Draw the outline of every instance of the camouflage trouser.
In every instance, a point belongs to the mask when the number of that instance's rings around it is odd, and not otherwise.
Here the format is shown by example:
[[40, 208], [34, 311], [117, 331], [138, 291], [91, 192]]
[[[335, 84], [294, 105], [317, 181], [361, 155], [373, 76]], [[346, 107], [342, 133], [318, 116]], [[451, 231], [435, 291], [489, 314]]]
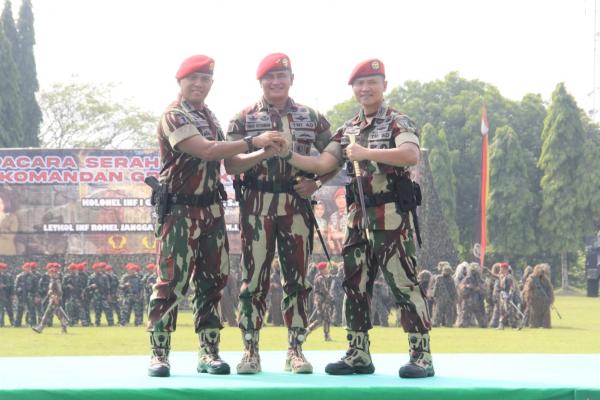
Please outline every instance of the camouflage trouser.
[[82, 326], [90, 326], [91, 322], [90, 309], [90, 301], [87, 299], [82, 299], [81, 304], [81, 313], [80, 311], [81, 322]]
[[67, 314], [69, 315], [70, 323], [71, 325], [75, 325], [81, 320], [83, 324], [84, 318], [82, 314], [82, 308], [81, 299], [72, 297], [67, 300], [65, 305]]
[[204, 221], [182, 216], [170, 216], [161, 228], [160, 252], [158, 258], [158, 276], [149, 302], [147, 330], [153, 332], [171, 332], [176, 330], [178, 305], [185, 299], [192, 279], [194, 284], [194, 295], [192, 301], [195, 331], [207, 328], [222, 328], [218, 307], [222, 289], [226, 286], [229, 270], [229, 246], [223, 217], [217, 218], [207, 226]]
[[310, 323], [317, 321], [324, 324], [331, 324], [332, 319], [333, 305], [332, 303], [320, 300], [314, 300], [314, 306], [313, 311], [310, 317]]
[[483, 303], [483, 301], [479, 301], [471, 302], [463, 301], [458, 314], [457, 327], [467, 327], [471, 326], [474, 319], [479, 327], [487, 327], [487, 320]]
[[0, 327], [5, 325], [4, 324], [4, 317], [5, 313], [7, 314], [10, 325], [14, 324], [14, 320], [12, 304], [10, 300], [11, 299], [0, 299]]
[[380, 266], [384, 277], [390, 288], [395, 301], [400, 307], [402, 326], [405, 332], [418, 333], [427, 333], [431, 328], [431, 323], [424, 296], [417, 282], [415, 248], [411, 231], [402, 226], [396, 230], [372, 230], [368, 245], [362, 230], [348, 229], [343, 252], [345, 277], [343, 285], [346, 294], [345, 307], [347, 330], [366, 332], [372, 328], [370, 308], [374, 282]]
[[310, 287], [306, 279], [308, 257], [310, 253], [308, 235], [309, 237], [308, 218], [300, 213], [281, 216], [241, 215], [241, 233], [243, 261], [242, 267], [243, 271], [239, 307], [239, 327], [244, 330], [257, 330], [262, 328], [264, 316], [266, 311], [266, 299], [270, 284], [271, 264], [274, 257], [276, 244], [278, 251], [283, 282], [283, 292], [282, 311], [285, 324], [288, 328], [307, 328], [307, 299]]
[[119, 321], [121, 317], [121, 313], [120, 304], [117, 297], [117, 296], [112, 295], [108, 301], [109, 309], [110, 307], [111, 313], [117, 314], [116, 315], [116, 320]]
[[104, 311], [108, 325], [110, 326], [114, 325], [113, 313], [110, 307], [107, 299], [101, 294], [96, 294], [92, 300], [92, 305], [94, 309], [95, 317], [95, 325], [100, 327], [102, 314]]
[[135, 326], [140, 326], [143, 322], [143, 307], [144, 307], [142, 294], [140, 293], [139, 295], [127, 296], [123, 298], [123, 302], [121, 307], [120, 324], [124, 325], [129, 323], [132, 311], [133, 310], [135, 318], [134, 321]]
[[56, 316], [59, 320], [63, 328], [68, 326], [69, 322], [68, 316], [60, 305], [61, 304], [56, 304], [50, 301], [47, 306], [43, 315], [40, 320], [40, 325], [51, 326], [53, 316]]
[[439, 326], [452, 327], [456, 320], [456, 303], [440, 302], [436, 302], [433, 307], [432, 322], [434, 326]]
[[19, 298], [17, 302], [17, 309], [15, 319], [15, 326], [19, 327], [21, 324], [24, 312], [27, 311], [26, 318], [26, 323], [33, 327], [37, 324], [37, 320], [36, 305], [34, 299], [30, 297], [25, 298]]

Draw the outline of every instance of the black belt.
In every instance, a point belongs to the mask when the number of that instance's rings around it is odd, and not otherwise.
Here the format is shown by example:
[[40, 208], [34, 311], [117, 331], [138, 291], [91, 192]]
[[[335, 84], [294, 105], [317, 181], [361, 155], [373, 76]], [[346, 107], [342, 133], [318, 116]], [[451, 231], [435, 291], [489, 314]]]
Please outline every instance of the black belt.
[[186, 194], [177, 194], [169, 193], [169, 204], [174, 205], [184, 205], [194, 207], [207, 207], [212, 205], [221, 201], [221, 195], [219, 189], [214, 190], [200, 195]]
[[293, 193], [295, 183], [291, 180], [277, 180], [271, 181], [261, 180], [245, 177], [241, 182], [241, 186], [253, 190], [261, 192], [276, 193]]

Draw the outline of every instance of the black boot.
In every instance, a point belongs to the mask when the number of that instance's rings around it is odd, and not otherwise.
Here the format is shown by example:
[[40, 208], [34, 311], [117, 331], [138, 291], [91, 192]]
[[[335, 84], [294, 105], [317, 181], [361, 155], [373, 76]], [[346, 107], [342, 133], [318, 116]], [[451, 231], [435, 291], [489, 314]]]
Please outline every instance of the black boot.
[[219, 353], [220, 332], [218, 328], [212, 328], [210, 329], [203, 329], [198, 332], [200, 347], [197, 369], [198, 373], [205, 373], [221, 375], [226, 375], [230, 373], [230, 366], [220, 358]]
[[345, 356], [339, 361], [335, 363], [331, 363], [326, 366], [325, 372], [332, 375], [368, 374], [373, 374], [375, 370], [369, 351], [369, 337], [367, 332], [352, 331], [348, 331], [347, 338], [349, 342], [349, 348], [347, 351]]
[[420, 378], [431, 377], [435, 375], [430, 350], [430, 343], [429, 334], [409, 333], [408, 337], [410, 350], [409, 349], [410, 358], [409, 362], [400, 368], [399, 372], [399, 376], [403, 378]]
[[168, 359], [170, 350], [170, 332], [150, 332], [150, 341], [152, 349], [152, 354], [148, 371], [148, 375], [152, 377], [170, 377], [170, 364]]

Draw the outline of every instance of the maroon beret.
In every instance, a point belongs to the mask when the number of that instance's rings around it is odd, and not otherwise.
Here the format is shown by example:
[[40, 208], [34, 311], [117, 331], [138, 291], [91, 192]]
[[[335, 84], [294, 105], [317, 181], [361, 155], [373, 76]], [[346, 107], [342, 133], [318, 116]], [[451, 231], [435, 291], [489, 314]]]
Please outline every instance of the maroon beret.
[[184, 60], [178, 70], [176, 75], [176, 79], [180, 80], [190, 74], [195, 72], [199, 72], [211, 75], [213, 74], [214, 66], [214, 60], [208, 56], [202, 55], [194, 55]]
[[328, 264], [327, 262], [322, 261], [317, 264], [317, 269], [319, 270], [323, 270], [327, 268]]
[[378, 59], [369, 59], [358, 64], [354, 69], [351, 74], [348, 83], [350, 86], [356, 78], [363, 77], [367, 76], [380, 75], [385, 77], [385, 68], [383, 63]]
[[259, 81], [267, 73], [271, 71], [282, 70], [287, 70], [291, 72], [292, 68], [291, 66], [291, 62], [288, 56], [282, 53], [272, 53], [274, 54], [267, 55], [260, 63], [258, 67], [256, 77]]

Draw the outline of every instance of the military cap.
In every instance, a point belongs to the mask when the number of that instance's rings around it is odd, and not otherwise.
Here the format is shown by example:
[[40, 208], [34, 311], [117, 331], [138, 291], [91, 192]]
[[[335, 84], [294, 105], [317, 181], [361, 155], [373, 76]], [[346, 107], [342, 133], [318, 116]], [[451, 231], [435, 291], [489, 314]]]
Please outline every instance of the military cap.
[[31, 269], [32, 267], [32, 263], [30, 262], [25, 262], [21, 267], [22, 270]]
[[32, 262], [29, 262], [31, 268], [34, 269], [38, 267], [38, 263], [34, 261], [30, 261]]
[[4, 263], [0, 263], [0, 270], [4, 270], [8, 268], [8, 265]]
[[367, 76], [380, 75], [385, 77], [385, 68], [383, 62], [377, 59], [369, 59], [358, 64], [354, 69], [351, 74], [349, 79], [348, 84], [351, 85], [355, 79]]
[[104, 267], [104, 269], [108, 271], [112, 271], [113, 269], [111, 265], [107, 264]]
[[79, 268], [79, 264], [75, 263], [70, 263], [67, 267], [68, 270], [73, 271], [78, 270]]
[[106, 264], [107, 263], [101, 262], [97, 262], [93, 264], [92, 267], [93, 270], [104, 269]]
[[152, 271], [156, 269], [156, 264], [152, 263], [150, 263], [146, 265], [146, 269], [150, 271]]
[[127, 270], [140, 271], [140, 269], [141, 269], [139, 265], [134, 263], [128, 263], [127, 262], [126, 267]]
[[500, 262], [500, 267], [503, 268], [509, 268], [510, 266], [508, 262], [502, 262], [501, 264]]
[[317, 269], [319, 270], [323, 270], [327, 268], [327, 262], [322, 261], [317, 264]]
[[256, 77], [258, 80], [262, 79], [265, 74], [271, 71], [278, 71], [285, 70], [292, 71], [291, 62], [288, 56], [282, 53], [274, 53], [266, 56], [260, 63], [258, 67]]
[[61, 266], [61, 264], [54, 262], [49, 262], [45, 267], [46, 271], [50, 271], [49, 270], [54, 268], [59, 269]]
[[199, 72], [210, 75], [213, 75], [214, 65], [214, 60], [208, 56], [202, 55], [194, 55], [184, 60], [180, 66], [176, 74], [176, 79], [180, 80], [190, 74], [195, 72]]

